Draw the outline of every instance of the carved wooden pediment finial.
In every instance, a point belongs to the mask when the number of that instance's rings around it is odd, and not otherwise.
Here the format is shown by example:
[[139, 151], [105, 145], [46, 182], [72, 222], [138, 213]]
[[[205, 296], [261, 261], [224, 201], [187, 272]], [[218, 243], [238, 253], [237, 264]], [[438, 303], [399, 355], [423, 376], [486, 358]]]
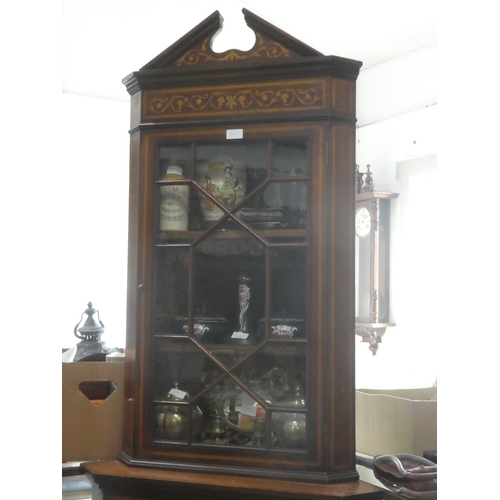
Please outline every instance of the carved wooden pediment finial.
[[288, 60], [299, 59], [306, 57], [322, 55], [321, 53], [303, 43], [260, 18], [244, 8], [243, 14], [248, 27], [254, 32], [256, 40], [254, 46], [248, 51], [233, 49], [218, 53], [212, 50], [212, 41], [222, 29], [223, 19], [219, 12], [217, 11], [200, 23], [183, 37], [144, 66], [140, 70], [151, 70], [166, 69], [171, 67], [200, 66], [238, 62], [251, 62], [256, 61], [263, 63], [267, 62], [272, 63], [282, 59]]

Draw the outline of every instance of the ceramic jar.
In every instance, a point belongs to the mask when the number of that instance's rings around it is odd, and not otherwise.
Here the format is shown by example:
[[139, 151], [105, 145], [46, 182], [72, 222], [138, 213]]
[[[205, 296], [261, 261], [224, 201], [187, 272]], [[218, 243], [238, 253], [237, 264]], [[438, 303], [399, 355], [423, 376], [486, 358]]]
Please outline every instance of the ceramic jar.
[[[160, 438], [172, 440], [182, 440], [186, 439], [188, 413], [186, 405], [178, 405], [172, 404], [159, 407], [156, 416], [157, 431]], [[182, 391], [178, 388], [177, 382], [175, 388], [170, 391], [166, 399], [171, 402], [181, 401], [189, 399], [189, 394]], [[197, 407], [193, 407], [192, 412], [192, 424], [196, 433], [199, 429], [201, 420], [201, 410]]]
[[[271, 327], [270, 336], [276, 339], [285, 340], [295, 338], [305, 338], [306, 324], [306, 320], [301, 318], [281, 317], [272, 317], [270, 325]], [[264, 337], [266, 324], [265, 318], [261, 318], [258, 322], [258, 330], [260, 335]]]
[[[188, 227], [189, 199], [189, 185], [165, 185], [160, 187], [159, 227], [159, 231], [186, 231]], [[169, 166], [163, 180], [183, 180], [182, 168], [177, 166]]]
[[197, 181], [211, 196], [202, 195], [202, 210], [205, 223], [209, 225], [214, 223], [221, 218], [223, 212], [212, 199], [214, 199], [223, 204], [226, 208], [230, 210], [235, 206], [242, 201], [246, 193], [246, 169], [242, 162], [238, 162], [228, 158], [218, 158], [199, 166], [197, 170]]
[[[203, 306], [201, 309], [197, 309], [193, 324], [194, 329], [193, 333], [196, 340], [206, 343], [219, 343], [223, 342], [229, 331], [229, 323], [227, 319], [210, 311], [208, 311]], [[176, 319], [176, 332], [181, 335], [186, 335], [188, 331], [188, 320], [187, 316], [181, 316]]]

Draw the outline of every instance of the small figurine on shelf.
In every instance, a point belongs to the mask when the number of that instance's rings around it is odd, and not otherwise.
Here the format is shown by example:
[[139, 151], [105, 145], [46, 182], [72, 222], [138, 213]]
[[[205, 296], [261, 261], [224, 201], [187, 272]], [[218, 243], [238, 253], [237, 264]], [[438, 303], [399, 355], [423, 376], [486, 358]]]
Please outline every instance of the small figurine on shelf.
[[233, 332], [230, 338], [230, 343], [250, 344], [254, 344], [258, 342], [257, 334], [251, 330], [253, 330], [251, 323], [252, 319], [251, 298], [251, 279], [247, 273], [240, 273], [238, 277], [238, 291], [239, 313], [239, 318], [238, 331]]
[[239, 332], [249, 332], [249, 307], [251, 295], [250, 292], [250, 277], [243, 275], [239, 275], [239, 304], [240, 308], [239, 321]]

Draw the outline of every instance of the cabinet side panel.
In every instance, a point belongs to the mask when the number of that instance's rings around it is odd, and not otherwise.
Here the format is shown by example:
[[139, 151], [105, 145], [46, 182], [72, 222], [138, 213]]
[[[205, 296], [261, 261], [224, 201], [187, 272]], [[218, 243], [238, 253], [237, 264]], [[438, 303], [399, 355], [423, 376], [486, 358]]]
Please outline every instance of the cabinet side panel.
[[131, 96], [131, 102], [130, 125], [131, 130], [138, 126], [141, 122], [141, 111], [142, 95], [142, 91], [139, 91]]
[[309, 297], [311, 340], [310, 350], [311, 354], [310, 363], [308, 370], [310, 378], [309, 385], [311, 397], [310, 402], [312, 410], [308, 416], [308, 425], [310, 429], [314, 429], [316, 441], [311, 449], [317, 457], [318, 467], [324, 468], [326, 461], [324, 456], [325, 426], [328, 417], [325, 411], [326, 391], [329, 384], [328, 380], [324, 377], [328, 362], [324, 355], [326, 351], [324, 347], [327, 328], [326, 313], [328, 308], [327, 285], [327, 258], [325, 250], [328, 236], [327, 224], [328, 212], [327, 173], [325, 167], [325, 145], [328, 128], [318, 128], [317, 132], [311, 139], [311, 189], [310, 217], [311, 225], [310, 230], [309, 283], [308, 293]]
[[331, 80], [331, 98], [330, 102], [331, 106], [331, 113], [340, 115], [344, 114], [353, 118], [355, 117], [355, 81], [333, 78]]
[[331, 280], [329, 284], [329, 296], [332, 300], [328, 321], [333, 335], [329, 337], [331, 342], [330, 350], [333, 362], [329, 363], [330, 399], [331, 403], [329, 423], [331, 436], [329, 457], [331, 470], [355, 468], [355, 413], [354, 328], [355, 322], [354, 299], [354, 248], [355, 174], [355, 129], [353, 124], [337, 124], [332, 127], [330, 168], [331, 172], [329, 189], [332, 202], [332, 208], [329, 231], [330, 237], [329, 263]]
[[140, 171], [140, 131], [131, 135], [130, 144], [129, 220], [128, 249], [127, 316], [126, 336], [125, 381], [123, 439], [123, 451], [131, 455], [133, 451], [133, 435], [135, 403], [135, 384], [136, 376], [135, 372], [137, 328], [137, 300], [139, 245], [139, 211], [140, 185], [139, 181]]
[[150, 343], [152, 326], [151, 322], [153, 294], [153, 265], [152, 250], [154, 246], [154, 227], [155, 219], [154, 214], [155, 176], [156, 140], [154, 134], [143, 132], [141, 137], [139, 162], [140, 166], [139, 178], [140, 186], [140, 197], [138, 209], [140, 216], [138, 238], [140, 251], [137, 262], [138, 268], [137, 276], [138, 280], [136, 305], [138, 313], [136, 320], [137, 337], [136, 341], [137, 351], [136, 374], [137, 378], [136, 396], [137, 400], [135, 412], [136, 421], [135, 425], [136, 435], [135, 450], [137, 454], [142, 454], [145, 445], [149, 440], [148, 426], [150, 407]]

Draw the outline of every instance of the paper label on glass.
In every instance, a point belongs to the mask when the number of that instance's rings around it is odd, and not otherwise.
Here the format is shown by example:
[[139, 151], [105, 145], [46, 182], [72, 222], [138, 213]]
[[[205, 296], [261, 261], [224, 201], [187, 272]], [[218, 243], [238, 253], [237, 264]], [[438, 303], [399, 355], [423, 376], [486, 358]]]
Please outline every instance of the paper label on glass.
[[187, 393], [178, 389], [172, 388], [168, 393], [180, 399], [184, 399]]
[[253, 417], [255, 417], [257, 413], [257, 405], [256, 401], [252, 399], [249, 395], [245, 394], [242, 397], [242, 402], [240, 412], [243, 415], [247, 415]]
[[175, 230], [182, 231], [186, 231], [188, 227], [189, 197], [189, 186], [185, 185], [175, 185], [173, 186], [162, 186], [160, 189], [161, 200], [159, 218], [159, 227], [160, 231], [171, 231]]
[[238, 332], [233, 332], [231, 338], [236, 339], [247, 339], [249, 335], [248, 333]]

